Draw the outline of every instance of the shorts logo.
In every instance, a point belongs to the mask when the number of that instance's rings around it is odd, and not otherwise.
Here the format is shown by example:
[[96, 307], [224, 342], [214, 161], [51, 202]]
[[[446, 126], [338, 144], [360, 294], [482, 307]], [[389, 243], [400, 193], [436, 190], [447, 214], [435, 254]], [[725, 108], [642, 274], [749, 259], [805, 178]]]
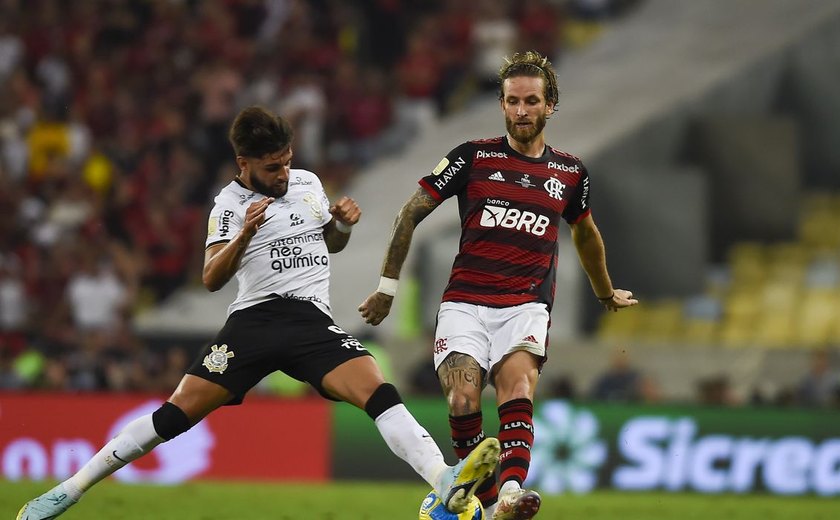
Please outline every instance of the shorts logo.
[[538, 343], [534, 335], [529, 335], [521, 340], [522, 343]]
[[234, 357], [234, 351], [228, 351], [228, 346], [224, 344], [220, 346], [215, 345], [211, 346], [211, 353], [204, 357], [203, 366], [207, 368], [209, 372], [222, 374], [228, 368], [228, 359]]
[[447, 338], [439, 338], [435, 340], [434, 349], [434, 354], [438, 354], [447, 350]]
[[342, 347], [350, 350], [365, 351], [366, 349], [358, 340], [352, 337], [349, 337], [342, 340]]

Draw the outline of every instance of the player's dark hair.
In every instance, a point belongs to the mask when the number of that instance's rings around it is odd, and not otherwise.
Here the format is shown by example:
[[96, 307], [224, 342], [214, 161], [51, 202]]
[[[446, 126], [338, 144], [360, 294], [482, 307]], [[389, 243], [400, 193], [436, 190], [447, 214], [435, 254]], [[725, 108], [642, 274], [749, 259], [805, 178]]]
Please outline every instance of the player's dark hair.
[[258, 106], [251, 106], [242, 110], [236, 117], [231, 126], [229, 133], [229, 140], [237, 156], [259, 158], [271, 153], [275, 153], [289, 146], [293, 137], [293, 130], [290, 124], [283, 118], [270, 112], [266, 109]]
[[505, 58], [505, 62], [499, 71], [499, 98], [501, 101], [504, 97], [504, 81], [509, 78], [522, 76], [535, 77], [540, 77], [544, 78], [545, 88], [544, 94], [547, 102], [551, 104], [557, 104], [559, 97], [559, 92], [557, 84], [557, 77], [550, 61], [539, 53], [535, 51], [528, 51], [523, 53], [515, 53], [512, 58]]

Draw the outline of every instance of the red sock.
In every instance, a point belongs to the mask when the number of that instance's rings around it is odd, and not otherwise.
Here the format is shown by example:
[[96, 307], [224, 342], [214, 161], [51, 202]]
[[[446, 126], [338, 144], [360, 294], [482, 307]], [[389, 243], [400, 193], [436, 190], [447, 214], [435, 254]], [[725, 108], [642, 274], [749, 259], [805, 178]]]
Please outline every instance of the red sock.
[[[461, 416], [449, 416], [451, 431], [452, 445], [459, 460], [467, 457], [479, 443], [485, 439], [486, 435], [482, 427], [482, 414], [480, 411], [472, 414]], [[497, 501], [498, 491], [495, 477], [485, 479], [476, 491], [476, 495], [481, 502], [483, 507], [488, 507]]]
[[501, 445], [499, 481], [503, 483], [512, 479], [522, 485], [527, 476], [531, 457], [531, 449], [534, 437], [533, 419], [533, 404], [529, 399], [521, 398], [506, 402], [498, 408], [500, 423], [499, 440]]

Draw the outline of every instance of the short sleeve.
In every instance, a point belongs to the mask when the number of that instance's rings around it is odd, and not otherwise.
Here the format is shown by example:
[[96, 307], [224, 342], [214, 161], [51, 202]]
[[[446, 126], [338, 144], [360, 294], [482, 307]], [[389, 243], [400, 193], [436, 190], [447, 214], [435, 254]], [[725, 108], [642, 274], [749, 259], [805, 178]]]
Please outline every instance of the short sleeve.
[[242, 227], [242, 217], [229, 207], [225, 205], [217, 203], [211, 211], [208, 221], [207, 237], [205, 245], [206, 248], [216, 244], [229, 242], [238, 233]]
[[576, 224], [585, 218], [591, 211], [589, 204], [590, 194], [590, 180], [587, 169], [581, 165], [581, 177], [577, 185], [573, 196], [570, 200], [563, 212], [562, 216], [567, 223], [572, 224]]
[[419, 184], [436, 200], [441, 201], [459, 193], [465, 188], [469, 175], [469, 171], [473, 161], [475, 144], [464, 143], [448, 153], [437, 165], [430, 174], [420, 179]]

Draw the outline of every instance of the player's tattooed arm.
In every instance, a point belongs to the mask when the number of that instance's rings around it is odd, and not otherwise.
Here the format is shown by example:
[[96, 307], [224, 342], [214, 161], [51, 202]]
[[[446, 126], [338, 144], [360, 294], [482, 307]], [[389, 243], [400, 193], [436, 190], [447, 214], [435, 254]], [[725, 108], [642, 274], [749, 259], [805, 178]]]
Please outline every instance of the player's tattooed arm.
[[[473, 357], [455, 352], [447, 356], [438, 369], [438, 376], [449, 405], [450, 411], [453, 415], [466, 415], [480, 411], [480, 398], [483, 385], [482, 380], [482, 369]], [[452, 398], [456, 394], [463, 399], [456, 401]]]
[[[414, 231], [417, 225], [440, 204], [426, 192], [424, 188], [419, 188], [404, 205], [397, 216], [386, 253], [381, 272], [383, 279], [397, 280], [403, 264], [407, 256]], [[378, 325], [388, 316], [393, 302], [393, 292], [386, 294], [377, 289], [360, 305], [358, 309], [365, 321], [372, 325]]]
[[416, 226], [432, 212], [440, 204], [421, 186], [408, 200], [397, 215], [389, 244], [384, 260], [381, 275], [389, 278], [398, 279], [402, 267], [407, 256]]

